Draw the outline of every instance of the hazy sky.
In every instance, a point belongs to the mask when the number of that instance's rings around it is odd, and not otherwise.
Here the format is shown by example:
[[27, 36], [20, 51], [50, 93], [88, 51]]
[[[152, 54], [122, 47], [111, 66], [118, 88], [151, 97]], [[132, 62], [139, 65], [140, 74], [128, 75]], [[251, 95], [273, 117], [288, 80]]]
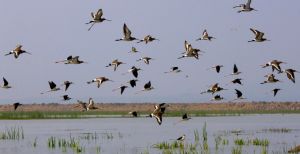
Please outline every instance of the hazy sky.
[[[208, 102], [212, 97], [211, 93], [200, 95], [200, 92], [206, 90], [208, 86], [217, 82], [223, 87], [229, 89], [220, 93], [227, 101], [236, 98], [234, 88], [240, 89], [249, 101], [299, 101], [300, 74], [296, 74], [296, 85], [288, 80], [285, 74], [275, 75], [284, 82], [280, 83], [262, 85], [258, 84], [266, 79], [262, 76], [271, 73], [271, 68], [261, 69], [260, 65], [274, 59], [281, 60], [287, 62], [282, 68], [292, 68], [300, 71], [299, 61], [300, 9], [300, 1], [294, 0], [287, 1], [277, 0], [253, 0], [252, 7], [258, 10], [248, 13], [237, 13], [233, 6], [246, 2], [246, 0], [191, 0], [187, 1], [179, 0], [166, 1], [158, 0], [147, 1], [135, 0], [90, 1], [76, 0], [54, 0], [48, 1], [28, 0], [24, 1], [14, 0], [2, 0], [0, 7], [1, 26], [0, 31], [0, 77], [5, 77], [10, 83], [13, 88], [9, 89], [0, 89], [0, 103], [5, 104], [18, 101], [24, 103], [61, 102], [61, 96], [67, 94], [74, 99], [68, 102], [76, 102], [77, 99], [86, 100], [90, 97], [94, 98], [96, 102]], [[122, 37], [122, 28], [124, 21], [131, 30], [134, 37], [141, 38], [149, 34], [161, 40], [147, 44], [131, 42], [116, 42], [115, 39]], [[127, 88], [122, 96], [119, 92], [111, 91], [133, 78], [132, 74], [123, 75], [132, 65], [142, 68], [136, 88]], [[184, 40], [189, 41], [193, 46], [206, 52], [197, 60], [193, 58], [177, 59], [184, 50]], [[84, 24], [91, 19], [90, 13], [99, 9], [103, 9], [104, 17], [113, 20], [95, 25], [92, 30], [88, 32], [89, 25]], [[67, 92], [61, 91], [41, 95], [40, 92], [49, 90], [48, 83], [51, 79], [59, 86], [66, 80], [75, 82]], [[232, 72], [232, 67], [235, 62], [242, 73], [239, 77], [243, 78], [243, 86], [228, 84], [234, 77], [224, 77]], [[252, 27], [264, 32], [266, 37], [272, 41], [259, 43], [247, 43], [255, 35], [248, 29]], [[70, 55], [78, 56], [88, 64], [74, 65], [54, 64], [55, 61], [64, 59]], [[24, 49], [32, 53], [32, 55], [23, 54], [17, 60], [12, 56], [4, 56], [5, 53], [13, 49], [18, 44], [22, 44]], [[115, 82], [105, 82], [98, 90], [95, 84], [89, 85], [85, 83], [99, 76], [106, 76]], [[202, 33], [204, 29], [208, 30], [209, 34], [218, 38], [210, 42], [206, 41], [195, 41]], [[104, 67], [115, 58], [128, 64], [121, 65], [115, 73], [112, 68]], [[136, 94], [149, 79], [155, 88], [153, 91]], [[144, 55], [155, 59], [148, 65], [135, 61]], [[207, 68], [220, 63], [225, 66], [219, 74]], [[184, 72], [177, 74], [164, 74], [173, 66], [177, 66]], [[277, 97], [272, 96], [271, 90], [276, 87], [282, 88]], [[128, 53], [133, 45], [141, 52], [136, 54]], [[186, 74], [190, 78], [185, 78]]]

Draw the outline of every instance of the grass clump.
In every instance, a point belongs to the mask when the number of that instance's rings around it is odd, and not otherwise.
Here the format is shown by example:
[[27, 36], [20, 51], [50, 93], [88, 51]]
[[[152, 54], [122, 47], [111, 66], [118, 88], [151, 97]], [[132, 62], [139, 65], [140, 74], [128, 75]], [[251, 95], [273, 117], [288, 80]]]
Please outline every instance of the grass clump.
[[260, 139], [256, 138], [252, 140], [252, 144], [256, 146], [269, 146], [269, 140], [265, 139]]
[[16, 127], [5, 128], [7, 129], [3, 132], [0, 132], [0, 139], [5, 140], [17, 140], [24, 139], [24, 132], [22, 127], [18, 127], [14, 126]]

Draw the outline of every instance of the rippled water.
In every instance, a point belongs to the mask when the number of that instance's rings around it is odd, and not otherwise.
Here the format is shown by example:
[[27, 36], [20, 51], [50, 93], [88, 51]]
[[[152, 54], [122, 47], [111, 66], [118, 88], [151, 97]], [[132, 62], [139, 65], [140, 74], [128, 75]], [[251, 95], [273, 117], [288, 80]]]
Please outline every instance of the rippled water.
[[[295, 114], [283, 115], [275, 114], [277, 115], [251, 115], [235, 116], [213, 117], [195, 117], [187, 121], [178, 123], [180, 117], [167, 117], [163, 119], [163, 123], [160, 127], [157, 123], [155, 119], [147, 118], [107, 118], [85, 119], [39, 120], [4, 120], [0, 121], [0, 131], [3, 132], [6, 128], [17, 127], [22, 127], [24, 131], [24, 139], [16, 140], [0, 140], [0, 153], [12, 154], [27, 153], [45, 154], [64, 153], [75, 153], [72, 149], [68, 148], [64, 150], [57, 147], [49, 149], [47, 141], [52, 136], [56, 138], [63, 138], [69, 140], [70, 136], [75, 138], [83, 149], [82, 153], [162, 153], [162, 151], [151, 146], [163, 141], [172, 142], [184, 133], [186, 136], [185, 144], [189, 144], [194, 143], [194, 131], [198, 130], [201, 142], [202, 129], [206, 121], [208, 138], [209, 149], [210, 153], [215, 153], [215, 138], [218, 136], [229, 140], [229, 144], [220, 146], [217, 153], [230, 153], [235, 145], [233, 140], [238, 138], [249, 139], [257, 138], [269, 140], [270, 144], [267, 149], [268, 153], [281, 153], [285, 150], [294, 146], [300, 144], [300, 122], [300, 115]], [[243, 152], [248, 153], [261, 153], [261, 146], [243, 146]], [[280, 132], [264, 131], [270, 129], [281, 129], [284, 128], [290, 130], [284, 133]], [[33, 144], [35, 139], [37, 144], [34, 148]], [[96, 136], [96, 140], [91, 138]], [[240, 132], [237, 134], [232, 132]]]

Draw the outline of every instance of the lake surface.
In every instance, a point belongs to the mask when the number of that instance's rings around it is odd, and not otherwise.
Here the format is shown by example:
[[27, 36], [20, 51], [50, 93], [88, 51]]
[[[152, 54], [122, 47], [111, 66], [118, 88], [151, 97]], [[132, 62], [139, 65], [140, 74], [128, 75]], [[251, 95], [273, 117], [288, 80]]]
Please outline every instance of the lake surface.
[[[200, 136], [199, 147], [202, 145], [202, 131], [206, 122], [207, 139], [208, 138], [209, 153], [232, 153], [233, 149], [240, 147], [243, 153], [261, 153], [264, 146], [255, 146], [251, 144], [247, 144], [243, 146], [239, 146], [234, 143], [235, 139], [251, 140], [256, 138], [261, 139], [268, 139], [269, 145], [264, 149], [269, 153], [283, 153], [290, 148], [300, 144], [300, 115], [296, 114], [289, 114], [283, 115], [279, 114], [271, 115], [251, 115], [233, 116], [211, 117], [194, 117], [187, 121], [179, 122], [181, 117], [164, 117], [162, 125], [158, 125], [154, 118], [106, 118], [84, 119], [41, 120], [4, 120], [0, 121], [0, 132], [3, 132], [7, 129], [15, 127], [23, 129], [24, 135], [24, 139], [14, 140], [0, 140], [0, 153], [6, 154], [33, 153], [39, 154], [74, 153], [134, 153], [163, 153], [163, 150], [153, 147], [153, 145], [163, 142], [173, 143], [179, 136], [185, 134], [186, 138], [183, 145], [195, 144], [194, 132], [198, 131]], [[48, 140], [52, 137], [59, 139], [64, 139], [69, 141], [71, 136], [82, 148], [81, 152], [70, 148], [59, 148], [58, 145], [52, 148], [48, 146]], [[216, 138], [218, 137], [229, 143], [221, 143], [216, 149]], [[173, 152], [180, 153], [176, 148]], [[198, 153], [202, 152], [199, 148]], [[286, 131], [277, 131], [279, 130], [288, 130]]]

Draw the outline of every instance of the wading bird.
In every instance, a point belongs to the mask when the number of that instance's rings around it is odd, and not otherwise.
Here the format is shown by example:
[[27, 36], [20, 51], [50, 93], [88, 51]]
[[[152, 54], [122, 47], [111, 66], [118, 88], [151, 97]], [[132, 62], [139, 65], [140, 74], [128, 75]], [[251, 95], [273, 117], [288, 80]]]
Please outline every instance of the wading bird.
[[22, 50], [22, 45], [17, 45], [15, 49], [6, 54], [5, 55], [5, 56], [13, 54], [16, 59], [21, 55], [21, 54], [26, 53], [31, 55], [32, 54], [24, 50]]
[[264, 33], [252, 28], [249, 29], [255, 34], [255, 38], [251, 40], [247, 41], [250, 42], [258, 42], [271, 41], [265, 38], [263, 38], [264, 34]]
[[189, 117], [187, 113], [184, 113], [182, 116], [182, 120], [185, 121], [189, 120], [190, 119], [192, 118], [190, 117]]
[[136, 38], [131, 36], [131, 32], [125, 23], [124, 22], [123, 29], [123, 33], [124, 37], [119, 39], [114, 40], [116, 41], [128, 41], [139, 40]]
[[100, 85], [105, 82], [108, 81], [113, 81], [108, 78], [104, 77], [98, 77], [92, 80], [87, 82], [87, 84], [90, 84], [96, 82], [97, 83], [97, 87], [100, 88]]
[[181, 141], [181, 142], [185, 140], [185, 134], [177, 138], [177, 141]]
[[16, 111], [19, 106], [24, 105], [18, 102], [15, 103], [13, 103], [14, 112], [15, 111]]
[[146, 45], [148, 42], [151, 42], [155, 40], [159, 41], [159, 40], [155, 38], [150, 35], [146, 35], [148, 36], [145, 36], [143, 40], [138, 41], [137, 43], [145, 42]]
[[154, 59], [150, 57], [143, 57], [139, 59], [136, 61], [140, 61], [143, 60], [146, 65], [147, 63], [147, 65], [151, 62], [149, 61]]
[[271, 66], [272, 70], [273, 73], [275, 69], [279, 72], [277, 73], [283, 73], [283, 71], [281, 69], [280, 64], [285, 64], [287, 63], [277, 60], [273, 60], [263, 65], [261, 65], [262, 67], [263, 68]]
[[283, 72], [285, 72], [289, 80], [290, 79], [294, 84], [295, 82], [295, 74], [294, 73], [299, 71], [292, 69], [287, 69]]
[[56, 84], [52, 81], [48, 81], [48, 82], [50, 89], [49, 91], [44, 92], [40, 93], [43, 94], [47, 92], [52, 92], [60, 90], [60, 88], [56, 87]]
[[92, 24], [88, 30], [88, 31], [92, 30], [90, 29], [95, 25], [93, 24], [100, 23], [106, 20], [107, 21], [111, 21], [111, 20], [104, 18], [102, 18], [103, 14], [103, 13], [102, 9], [98, 9], [98, 10], [94, 15], [94, 12], [91, 12], [92, 20], [91, 20], [87, 23], [85, 24], [89, 24], [93, 23]]
[[7, 80], [3, 77], [3, 85], [1, 87], [5, 89], [13, 88], [9, 85], [9, 84]]
[[167, 72], [163, 72], [166, 73], [176, 73], [183, 72], [178, 68], [180, 67], [175, 66], [170, 68], [172, 69], [171, 70]]
[[201, 37], [197, 39], [196, 40], [196, 41], [201, 40], [207, 40], [211, 41], [212, 39], [216, 39], [212, 36], [209, 36], [209, 35], [206, 29], [205, 29], [202, 34], [202, 37]]
[[122, 64], [127, 64], [120, 61], [117, 60], [119, 59], [116, 59], [114, 60], [105, 67], [108, 67], [113, 66], [114, 67], [114, 71], [116, 71], [117, 67]]
[[118, 88], [116, 89], [113, 89], [113, 91], [116, 91], [120, 89], [121, 91], [120, 90], [121, 94], [122, 95], [125, 89], [129, 87], [127, 86], [123, 85]]
[[238, 12], [237, 10], [238, 13], [245, 12], [256, 11], [258, 10], [256, 10], [250, 6], [251, 4], [251, 0], [247, 0], [247, 3], [246, 4], [242, 4], [232, 7], [235, 8], [241, 8]]
[[67, 90], [71, 84], [75, 84], [73, 82], [69, 81], [63, 81], [65, 82], [61, 85], [65, 86], [65, 91], [67, 91]]

